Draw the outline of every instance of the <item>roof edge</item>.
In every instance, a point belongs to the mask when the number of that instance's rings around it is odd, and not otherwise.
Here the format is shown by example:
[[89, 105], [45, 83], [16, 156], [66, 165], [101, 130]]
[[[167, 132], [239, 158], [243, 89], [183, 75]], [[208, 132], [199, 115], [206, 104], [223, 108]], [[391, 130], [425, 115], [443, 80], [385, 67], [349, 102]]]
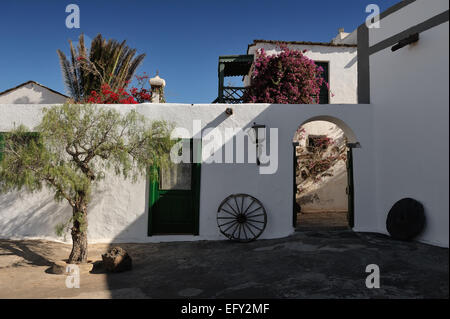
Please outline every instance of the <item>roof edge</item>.
[[67, 96], [57, 91], [43, 85], [35, 81], [31, 80], [28, 81], [11, 88], [6, 90], [2, 92], [0, 92], [0, 96], [10, 92], [26, 85], [30, 84], [34, 84], [46, 89], [54, 93], [62, 96], [66, 98], [69, 98], [69, 96]]
[[355, 48], [358, 46], [355, 44], [335, 44], [331, 42], [322, 42], [302, 41], [290, 41], [276, 40], [272, 40], [256, 39], [252, 41], [254, 42], [250, 44], [249, 43], [247, 50], [247, 54], [249, 51], [250, 47], [254, 46], [258, 43], [282, 44], [286, 44], [307, 45], [327, 46], [331, 47], [351, 47]]

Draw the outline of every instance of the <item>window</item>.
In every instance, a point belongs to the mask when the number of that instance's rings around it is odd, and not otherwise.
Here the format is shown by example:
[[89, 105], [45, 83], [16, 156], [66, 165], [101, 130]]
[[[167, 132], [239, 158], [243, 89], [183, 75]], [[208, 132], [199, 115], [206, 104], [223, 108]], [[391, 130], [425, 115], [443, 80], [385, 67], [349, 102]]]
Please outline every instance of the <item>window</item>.
[[173, 164], [166, 168], [160, 168], [160, 190], [191, 190], [191, 180], [192, 168], [191, 170], [192, 165], [189, 163], [181, 163], [177, 164]]
[[[329, 91], [325, 83], [321, 86], [319, 97], [319, 104], [329, 104]], [[315, 61], [315, 64], [323, 68], [322, 77], [326, 83], [329, 83], [329, 62], [323, 62]]]
[[324, 143], [324, 142], [327, 138], [327, 136], [325, 135], [309, 135], [307, 139], [307, 144], [306, 146], [308, 151], [311, 152], [312, 152], [319, 147], [323, 149], [323, 150], [327, 148], [327, 143]]
[[161, 167], [159, 170], [160, 177], [159, 190], [191, 190], [192, 178], [192, 160], [191, 139], [183, 139], [182, 142], [182, 146], [179, 150], [177, 155], [181, 156], [185, 150], [190, 161], [187, 163], [182, 162], [177, 164], [171, 162], [168, 167]]

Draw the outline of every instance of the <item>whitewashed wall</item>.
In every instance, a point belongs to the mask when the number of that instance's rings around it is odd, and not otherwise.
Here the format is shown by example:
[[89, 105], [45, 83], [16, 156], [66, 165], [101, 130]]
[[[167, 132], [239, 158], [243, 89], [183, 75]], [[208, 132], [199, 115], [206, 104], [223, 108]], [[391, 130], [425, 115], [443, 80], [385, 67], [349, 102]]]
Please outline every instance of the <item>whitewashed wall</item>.
[[[179, 126], [192, 130], [192, 121], [201, 119], [203, 128], [211, 127], [222, 130], [226, 127], [243, 128], [251, 126], [254, 122], [265, 125], [269, 128], [278, 128], [278, 146], [279, 158], [277, 171], [270, 175], [261, 175], [257, 164], [203, 164], [201, 171], [200, 236], [147, 236], [148, 212], [148, 189], [146, 180], [141, 180], [135, 184], [113, 177], [108, 177], [96, 192], [90, 207], [88, 236], [91, 242], [140, 242], [182, 240], [223, 239], [217, 228], [216, 215], [217, 208], [221, 201], [230, 194], [244, 192], [257, 197], [264, 205], [268, 213], [267, 227], [261, 238], [275, 238], [290, 235], [294, 230], [292, 226], [293, 202], [293, 151], [292, 140], [295, 132], [300, 125], [311, 120], [329, 120], [334, 121], [343, 127], [351, 142], [359, 141], [363, 147], [354, 150], [355, 190], [355, 228], [374, 230], [373, 225], [376, 225], [375, 204], [373, 197], [374, 190], [371, 105], [271, 105], [263, 104], [231, 105], [215, 104], [211, 105], [143, 104], [135, 106], [125, 105], [107, 106], [116, 108], [124, 112], [133, 108], [151, 119], [162, 119], [170, 121]], [[0, 195], [0, 237], [15, 238], [44, 238], [57, 240], [53, 226], [70, 216], [70, 211], [64, 203], [57, 205], [52, 202], [50, 194], [43, 192], [34, 195], [18, 194]], [[9, 131], [13, 126], [21, 123], [33, 128], [41, 117], [40, 113], [41, 105], [0, 105], [0, 131]], [[227, 107], [234, 108], [234, 114], [229, 117], [224, 113]]]
[[[133, 107], [151, 119], [164, 119], [190, 129], [194, 119], [201, 119], [203, 128], [248, 127], [254, 122], [278, 129], [278, 146], [279, 156], [278, 169], [273, 175], [261, 175], [256, 164], [203, 164], [201, 174], [200, 236], [159, 236], [147, 237], [147, 182], [144, 178], [135, 185], [110, 176], [100, 187], [92, 203], [89, 218], [89, 237], [92, 242], [137, 242], [179, 240], [222, 239], [216, 224], [215, 213], [219, 204], [228, 194], [245, 192], [257, 197], [264, 205], [268, 213], [268, 224], [262, 238], [273, 238], [286, 236], [292, 233], [293, 136], [298, 126], [312, 120], [327, 120], [338, 124], [345, 132], [350, 142], [360, 142], [362, 147], [354, 150], [355, 214], [355, 231], [386, 232], [385, 222], [388, 211], [396, 201], [404, 197], [413, 197], [424, 204], [427, 218], [426, 228], [419, 240], [448, 248], [449, 234], [449, 100], [448, 92], [449, 82], [449, 25], [448, 21], [421, 33], [419, 42], [394, 52], [387, 48], [370, 55], [370, 76], [371, 104], [323, 105], [269, 105], [265, 104], [235, 105], [213, 104], [209, 105], [152, 104], [110, 106], [125, 112]], [[70, 214], [66, 206], [53, 204], [48, 193], [42, 192], [34, 195], [10, 194], [0, 195], [0, 237], [13, 238], [42, 238], [57, 239], [52, 227]], [[381, 20], [381, 29], [370, 29], [368, 42], [372, 45], [448, 9], [448, 0], [418, 0]], [[0, 131], [6, 131], [21, 123], [31, 127], [39, 122], [41, 105], [0, 105]], [[228, 118], [224, 112], [227, 107], [234, 108], [234, 114]]]
[[[357, 47], [314, 45], [287, 44], [288, 48], [294, 50], [308, 50], [305, 54], [307, 57], [315, 61], [325, 62], [329, 62], [329, 82], [331, 94], [328, 101], [332, 104], [357, 104]], [[249, 47], [248, 54], [255, 54], [258, 49], [262, 48], [270, 55], [275, 54], [280, 51], [276, 44], [268, 43], [257, 43]], [[244, 85], [249, 85], [249, 76], [245, 76]]]
[[[425, 242], [448, 247], [449, 239], [449, 97], [448, 93], [449, 81], [449, 21], [420, 33], [418, 42], [391, 53], [390, 47], [370, 55], [370, 92], [374, 115], [375, 162], [376, 194], [376, 213], [379, 232], [386, 232], [385, 222], [388, 211], [396, 201], [404, 197], [412, 197], [424, 204], [427, 219], [425, 231], [419, 239]], [[369, 43], [373, 45], [449, 9], [449, 0], [418, 0], [398, 11], [389, 15], [380, 21], [380, 29], [369, 29]]]
[[25, 85], [1, 95], [0, 96], [0, 104], [45, 104], [64, 103], [67, 98], [59, 94], [57, 94], [41, 86], [34, 83], [29, 83]]

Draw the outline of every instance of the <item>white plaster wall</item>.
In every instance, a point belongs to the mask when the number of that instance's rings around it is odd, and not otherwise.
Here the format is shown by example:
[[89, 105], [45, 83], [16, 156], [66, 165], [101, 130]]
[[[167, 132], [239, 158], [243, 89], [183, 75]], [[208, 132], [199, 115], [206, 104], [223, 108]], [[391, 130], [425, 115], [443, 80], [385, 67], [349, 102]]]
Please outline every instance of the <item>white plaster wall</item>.
[[0, 104], [48, 104], [63, 103], [67, 100], [65, 97], [50, 91], [38, 85], [31, 83], [23, 86], [2, 95], [0, 95]]
[[[374, 112], [374, 130], [375, 164], [377, 214], [379, 231], [386, 233], [385, 221], [389, 210], [395, 202], [404, 197], [412, 197], [424, 204], [427, 221], [425, 230], [418, 240], [433, 244], [448, 247], [449, 239], [449, 97], [448, 93], [449, 81], [449, 24], [447, 22], [419, 34], [418, 42], [394, 52], [387, 48], [370, 56], [370, 78], [371, 100]], [[369, 35], [372, 43], [383, 40], [384, 37], [393, 35], [407, 27], [421, 22], [448, 9], [448, 0], [419, 1], [419, 0], [382, 20], [380, 30], [370, 29]]]
[[[273, 105], [263, 104], [229, 105], [220, 104], [204, 105], [154, 104], [142, 104], [138, 105], [119, 105], [111, 106], [123, 112], [135, 108], [150, 119], [164, 119], [191, 130], [193, 119], [201, 119], [203, 128], [216, 127], [221, 130], [226, 127], [246, 128], [254, 123], [265, 124], [268, 128], [278, 128], [278, 169], [273, 175], [260, 175], [258, 166], [252, 163], [240, 164], [203, 164], [201, 171], [200, 236], [147, 236], [148, 210], [148, 191], [147, 182], [144, 178], [133, 184], [111, 175], [101, 184], [92, 201], [88, 217], [89, 225], [88, 235], [91, 242], [151, 242], [179, 240], [223, 239], [217, 228], [216, 215], [217, 207], [226, 196], [240, 192], [248, 193], [258, 198], [266, 208], [268, 215], [268, 225], [261, 238], [273, 238], [287, 236], [294, 231], [292, 226], [293, 200], [292, 186], [293, 180], [293, 151], [292, 140], [295, 132], [300, 125], [312, 119], [340, 119], [348, 132], [352, 129], [350, 141], [356, 142], [355, 135], [363, 147], [354, 150], [355, 190], [355, 223], [357, 229], [373, 230], [375, 208], [373, 198], [374, 188], [373, 163], [371, 106], [367, 105]], [[56, 236], [53, 230], [55, 224], [70, 215], [70, 211], [64, 210], [64, 215], [59, 215], [53, 206], [43, 206], [42, 201], [49, 194], [39, 193], [34, 195], [18, 194], [0, 195], [0, 237], [63, 239]], [[33, 128], [41, 118], [41, 105], [0, 105], [0, 131], [9, 131], [14, 125], [23, 124]], [[234, 114], [228, 118], [224, 112], [227, 107], [234, 108]], [[68, 209], [64, 205], [57, 209]], [[43, 220], [37, 226], [36, 220]]]
[[[331, 93], [329, 100], [331, 104], [357, 104], [357, 47], [351, 47], [326, 46], [312, 45], [308, 45], [288, 44], [288, 48], [294, 50], [308, 50], [305, 54], [307, 57], [316, 61], [329, 62], [329, 82]], [[249, 48], [248, 54], [254, 54], [258, 49], [263, 48], [270, 55], [275, 54], [281, 50], [275, 44], [269, 43], [258, 43]], [[244, 85], [249, 85], [250, 81], [248, 76], [245, 76]]]
[[332, 173], [332, 176], [322, 177], [321, 181], [314, 183], [312, 187], [307, 188], [302, 194], [298, 201], [301, 206], [301, 211], [310, 213], [319, 212], [348, 212], [348, 203], [346, 189], [348, 183], [347, 180], [346, 165], [345, 161], [340, 160], [331, 168], [327, 171]]
[[417, 0], [406, 6], [394, 13], [387, 16], [380, 21], [380, 28], [374, 28], [370, 29], [369, 44], [371, 46], [385, 39], [395, 35], [411, 27], [421, 23], [449, 9], [449, 0]]

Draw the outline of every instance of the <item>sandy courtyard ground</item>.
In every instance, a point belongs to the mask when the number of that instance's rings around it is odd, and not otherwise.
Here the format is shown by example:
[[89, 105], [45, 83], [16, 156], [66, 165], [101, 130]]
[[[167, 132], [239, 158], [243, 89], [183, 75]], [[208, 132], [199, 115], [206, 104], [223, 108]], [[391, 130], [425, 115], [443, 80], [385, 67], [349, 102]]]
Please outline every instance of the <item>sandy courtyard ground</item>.
[[[259, 240], [245, 245], [226, 241], [207, 241], [140, 244], [117, 244], [127, 250], [133, 259], [133, 271], [116, 274], [90, 274], [91, 265], [81, 266], [80, 288], [66, 288], [66, 274], [58, 275], [47, 273], [52, 261], [66, 259], [70, 253], [71, 245], [45, 241], [20, 241], [0, 240], [0, 298], [226, 298], [449, 298], [448, 249], [411, 242], [399, 242], [382, 235], [372, 234], [360, 234], [347, 230], [318, 231], [304, 230], [287, 238], [272, 240]], [[364, 283], [368, 275], [365, 271], [368, 264], [377, 264], [380, 269], [380, 289], [368, 289]], [[111, 246], [106, 244], [94, 244], [89, 246], [89, 259], [93, 261], [100, 260], [102, 254]]]

